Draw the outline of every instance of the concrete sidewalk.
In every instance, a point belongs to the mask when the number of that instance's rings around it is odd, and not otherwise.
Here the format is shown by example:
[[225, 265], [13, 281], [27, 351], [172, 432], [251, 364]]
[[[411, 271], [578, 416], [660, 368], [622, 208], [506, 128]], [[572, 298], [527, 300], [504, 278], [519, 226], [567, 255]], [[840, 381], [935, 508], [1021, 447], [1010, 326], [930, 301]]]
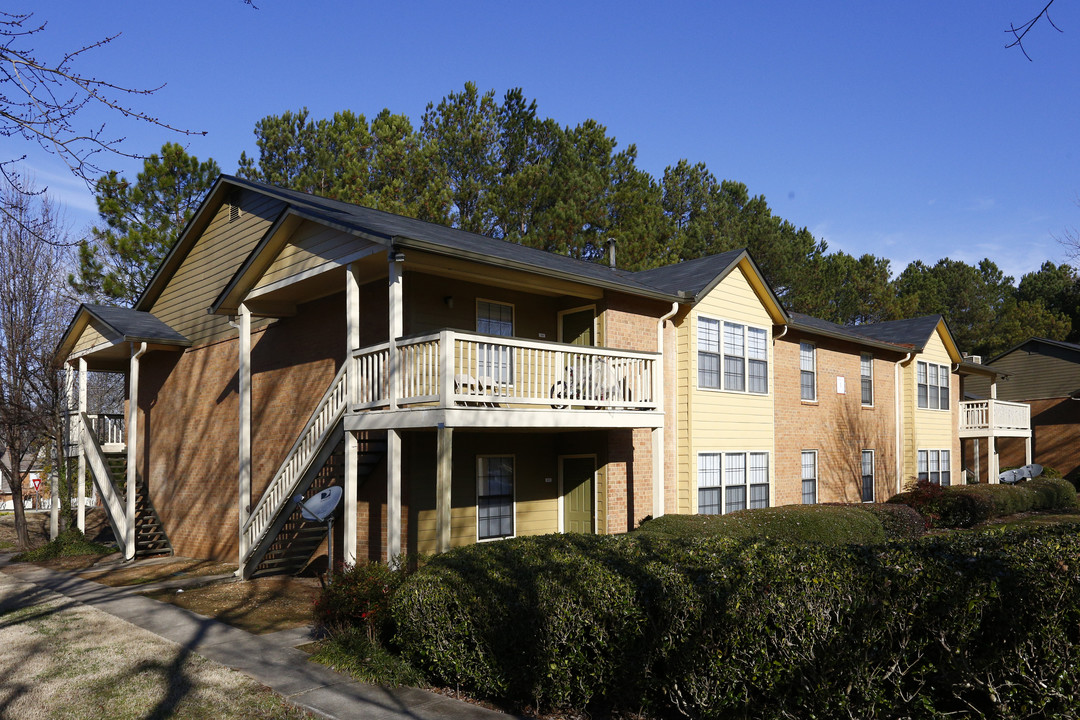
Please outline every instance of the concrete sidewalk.
[[146, 587], [110, 587], [66, 573], [23, 564], [9, 564], [10, 554], [0, 554], [0, 568], [18, 578], [112, 615], [178, 644], [210, 660], [239, 671], [277, 692], [298, 706], [326, 718], [386, 720], [434, 718], [469, 720], [491, 720], [510, 716], [416, 688], [385, 688], [362, 683], [308, 660], [307, 654], [294, 648], [311, 640], [308, 631], [302, 628], [263, 635], [255, 635], [178, 607], [139, 595]]

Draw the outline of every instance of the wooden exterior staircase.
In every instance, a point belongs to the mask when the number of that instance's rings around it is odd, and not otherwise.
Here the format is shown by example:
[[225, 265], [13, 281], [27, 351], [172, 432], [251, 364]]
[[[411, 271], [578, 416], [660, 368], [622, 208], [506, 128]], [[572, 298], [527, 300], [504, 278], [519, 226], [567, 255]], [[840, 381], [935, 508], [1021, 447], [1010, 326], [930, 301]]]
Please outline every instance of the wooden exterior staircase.
[[[136, 487], [135, 532], [135, 549], [134, 554], [135, 558], [159, 555], [173, 555], [173, 550], [160, 519], [150, 499], [146, 482], [140, 479]], [[111, 487], [112, 492], [122, 508], [126, 490], [127, 460], [126, 453], [119, 452], [101, 453], [108, 476], [106, 480]], [[120, 523], [112, 522], [115, 534], [118, 526], [126, 524], [125, 518]], [[104, 503], [106, 512], [111, 514], [112, 504]], [[118, 544], [123, 545], [123, 535], [117, 538]]]

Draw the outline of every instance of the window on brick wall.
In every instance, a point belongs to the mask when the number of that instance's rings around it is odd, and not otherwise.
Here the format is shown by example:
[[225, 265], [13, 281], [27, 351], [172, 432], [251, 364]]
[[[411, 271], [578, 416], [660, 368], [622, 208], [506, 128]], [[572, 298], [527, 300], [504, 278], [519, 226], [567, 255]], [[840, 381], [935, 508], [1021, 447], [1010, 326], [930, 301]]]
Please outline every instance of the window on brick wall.
[[813, 343], [800, 341], [800, 396], [803, 401], [816, 401], [816, 349]]
[[817, 451], [802, 451], [801, 458], [802, 500], [803, 504], [817, 504]]
[[861, 456], [862, 502], [874, 502], [875, 466], [873, 450], [863, 450]]
[[861, 402], [862, 406], [872, 406], [874, 402], [873, 373], [873, 356], [869, 353], [862, 353], [860, 361], [861, 397]]

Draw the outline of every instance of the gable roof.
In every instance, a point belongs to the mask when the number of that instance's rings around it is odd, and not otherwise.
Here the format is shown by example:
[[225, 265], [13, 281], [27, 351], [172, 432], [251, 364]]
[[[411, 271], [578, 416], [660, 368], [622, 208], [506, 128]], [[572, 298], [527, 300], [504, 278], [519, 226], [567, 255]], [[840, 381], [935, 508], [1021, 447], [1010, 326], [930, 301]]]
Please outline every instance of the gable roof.
[[858, 326], [858, 332], [868, 337], [896, 345], [902, 345], [921, 352], [940, 323], [944, 322], [942, 315], [929, 315], [915, 318], [875, 323]]
[[900, 353], [906, 353], [912, 351], [910, 346], [898, 344], [877, 339], [862, 333], [861, 329], [868, 326], [850, 326], [842, 325], [810, 316], [805, 314], [792, 312], [790, 325], [794, 329], [819, 335], [852, 342], [862, 345]]
[[58, 344], [54, 357], [58, 363], [69, 357], [82, 334], [93, 321], [108, 341], [111, 347], [130, 342], [145, 342], [152, 345], [182, 348], [192, 345], [186, 337], [179, 333], [150, 313], [133, 309], [94, 304], [81, 304]]
[[1031, 337], [987, 360], [985, 364], [991, 364], [1011, 353], [1023, 348], [1031, 344], [1040, 344], [1078, 354], [1077, 360], [1080, 362], [1080, 344], [1071, 343], [1038, 337]]

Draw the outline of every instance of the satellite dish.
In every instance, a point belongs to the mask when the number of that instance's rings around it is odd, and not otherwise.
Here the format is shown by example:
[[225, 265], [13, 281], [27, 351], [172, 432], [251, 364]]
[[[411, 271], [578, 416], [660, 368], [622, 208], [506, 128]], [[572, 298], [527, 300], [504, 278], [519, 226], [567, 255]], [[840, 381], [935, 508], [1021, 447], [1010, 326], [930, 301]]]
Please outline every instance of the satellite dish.
[[342, 498], [342, 488], [338, 486], [331, 486], [305, 501], [299, 495], [293, 498], [300, 506], [303, 519], [314, 522], [325, 522], [333, 513]]

